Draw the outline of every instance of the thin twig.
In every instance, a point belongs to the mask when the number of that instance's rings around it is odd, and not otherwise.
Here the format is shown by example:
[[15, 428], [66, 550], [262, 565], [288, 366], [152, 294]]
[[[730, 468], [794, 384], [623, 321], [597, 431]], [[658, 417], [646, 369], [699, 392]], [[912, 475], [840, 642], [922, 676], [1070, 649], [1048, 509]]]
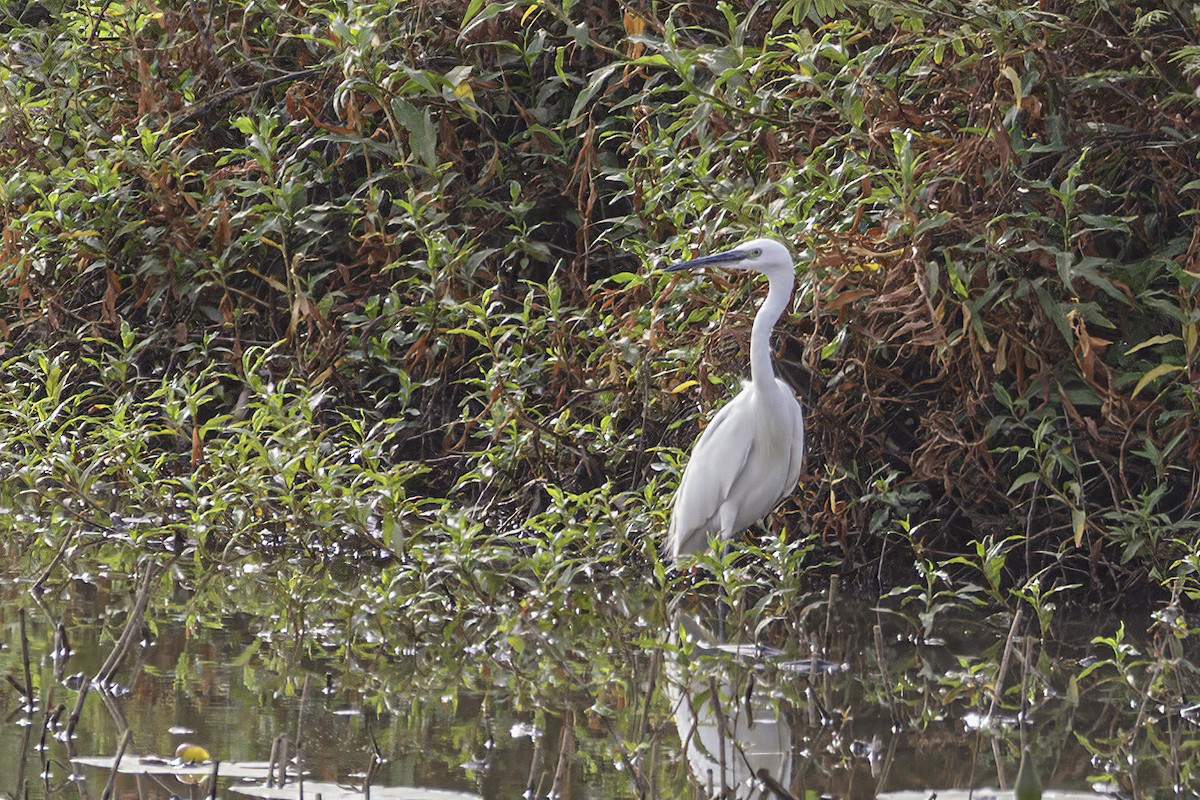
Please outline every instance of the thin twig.
[[217, 781], [220, 761], [217, 759], [213, 759], [211, 771], [209, 777], [209, 789], [208, 800], [216, 800], [217, 794]]
[[126, 728], [121, 737], [114, 759], [107, 784], [101, 795], [100, 800], [110, 800], [114, 793], [116, 777], [118, 773], [120, 764], [126, 749], [132, 738], [132, 729]]
[[79, 532], [79, 529], [74, 529], [68, 535], [63, 537], [62, 543], [52, 560], [33, 584], [31, 590], [35, 595], [39, 593], [52, 572], [63, 559], [70, 544], [75, 539]]
[[281, 787], [285, 786], [287, 782], [287, 765], [289, 749], [289, 742], [287, 734], [283, 733], [277, 737], [278, 747], [278, 758], [276, 765], [278, 772], [276, 780], [276, 786]]
[[370, 755], [370, 760], [364, 778], [362, 790], [364, 796], [364, 800], [370, 800], [370, 791], [375, 776], [379, 768], [383, 761], [377, 745], [372, 741], [372, 749]]
[[66, 709], [65, 704], [59, 704], [53, 711], [46, 714], [44, 720], [40, 740], [40, 750], [43, 754], [49, 752], [47, 740], [53, 733], [55, 727], [62, 716]]
[[794, 796], [774, 778], [766, 768], [760, 768], [756, 774], [757, 779], [779, 800], [795, 800]]
[[298, 785], [298, 794], [299, 800], [304, 800], [304, 772], [302, 748], [303, 740], [304, 715], [309, 693], [311, 675], [306, 673], [302, 689], [297, 717], [294, 749], [296, 762], [296, 770]]
[[1014, 615], [1006, 640], [999, 668], [993, 689], [992, 701], [987, 717], [989, 723], [997, 712], [1001, 698], [1004, 680], [1010, 660], [1014, 641], [1023, 617], [1023, 607], [1018, 607]]
[[1027, 637], [1022, 658], [1022, 673], [1019, 706], [1018, 722], [1019, 740], [1022, 751], [1027, 745], [1025, 731], [1025, 721], [1027, 714], [1027, 707], [1028, 685], [1030, 676], [1033, 645], [1033, 637]]
[[26, 611], [23, 607], [18, 610], [19, 633], [21, 641], [22, 657], [25, 685], [25, 694], [28, 709], [31, 714], [35, 706], [34, 691], [31, 674], [30, 654], [26, 622]]
[[635, 741], [643, 741], [649, 724], [649, 717], [662, 655], [660, 650], [656, 649], [651, 652], [651, 659], [644, 702], [637, 730]]
[[134, 643], [137, 632], [140, 628], [148, 602], [152, 583], [159, 574], [160, 568], [157, 562], [149, 562], [133, 606], [126, 621], [125, 627], [117, 643], [96, 675], [95, 682], [98, 686], [104, 686], [110, 681], [127, 653]]
[[54, 667], [55, 683], [61, 682], [67, 661], [71, 653], [69, 639], [65, 625], [59, 622], [56, 626], [52, 657]]
[[93, 25], [92, 30], [88, 38], [87, 43], [88, 48], [92, 47], [98, 34], [99, 28], [113, 0], [105, 0], [104, 5], [100, 8]]
[[992, 752], [996, 767], [998, 784], [1002, 790], [1006, 790], [1010, 788], [1005, 772], [1000, 750], [1000, 737], [991, 737], [991, 744]]
[[86, 697], [91, 688], [91, 681], [84, 681], [80, 687], [77, 696], [76, 702], [68, 719], [68, 723], [66, 731], [66, 737], [67, 741], [71, 741], [74, 730], [80, 718]]
[[726, 741], [727, 725], [719, 691], [715, 678], [709, 678], [710, 699], [717, 723], [718, 743], [718, 755], [721, 791], [723, 796], [729, 787], [728, 783], [727, 762], [727, 746]]
[[[835, 574], [830, 576], [828, 590], [826, 614], [821, 654], [822, 658], [830, 658], [832, 650], [831, 634], [833, 621], [833, 609], [837, 598], [840, 585], [840, 576]], [[827, 709], [831, 704], [831, 671], [825, 670], [820, 679], [821, 693], [821, 699]], [[812, 664], [815, 670], [817, 661], [814, 657]], [[814, 678], [813, 686], [817, 685]]]
[[1033, 575], [1031, 543], [1033, 535], [1034, 517], [1034, 513], [1038, 498], [1038, 494], [1040, 485], [1040, 479], [1033, 482], [1032, 494], [1027, 519], [1027, 523], [1024, 541], [1025, 569], [1027, 576]]
[[275, 788], [275, 766], [278, 756], [279, 744], [281, 740], [277, 736], [272, 742], [272, 746], [269, 758], [268, 765], [267, 788]]
[[551, 796], [565, 800], [569, 800], [570, 794], [570, 766], [573, 760], [576, 743], [574, 732], [574, 711], [568, 708], [564, 711], [559, 756], [551, 789]]
[[534, 750], [531, 761], [530, 769], [526, 785], [526, 796], [536, 796], [536, 791], [537, 785], [535, 781], [540, 771], [543, 757], [543, 736], [536, 736], [534, 743]]
[[299, 80], [320, 74], [322, 68], [314, 67], [304, 70], [290, 72], [257, 82], [253, 84], [231, 88], [214, 94], [202, 102], [191, 107], [178, 116], [172, 119], [169, 126], [172, 131], [176, 131], [205, 116], [220, 105], [242, 95], [252, 93], [282, 83]]
[[649, 759], [650, 768], [648, 773], [641, 776], [634, 775], [635, 784], [639, 790], [639, 797], [644, 800], [648, 797], [655, 798], [659, 797], [658, 788], [658, 775], [657, 770], [659, 762], [659, 738], [657, 734], [650, 740]]
[[823, 642], [823, 647], [824, 651], [823, 656], [827, 656], [830, 651], [830, 633], [832, 625], [832, 620], [833, 608], [836, 600], [839, 587], [840, 577], [836, 575], [830, 575], [827, 599], [827, 604]]
[[896, 721], [896, 705], [890, 683], [890, 679], [884, 657], [884, 650], [881, 625], [876, 622], [873, 629], [877, 663], [888, 704], [890, 716], [894, 725]]
[[[876, 796], [880, 795], [883, 791], [883, 787], [887, 785], [894, 759], [898, 737], [892, 735], [889, 739], [888, 749], [886, 754], [882, 759], [882, 763], [879, 768], [876, 784]], [[974, 785], [974, 784], [968, 781], [968, 785]]]

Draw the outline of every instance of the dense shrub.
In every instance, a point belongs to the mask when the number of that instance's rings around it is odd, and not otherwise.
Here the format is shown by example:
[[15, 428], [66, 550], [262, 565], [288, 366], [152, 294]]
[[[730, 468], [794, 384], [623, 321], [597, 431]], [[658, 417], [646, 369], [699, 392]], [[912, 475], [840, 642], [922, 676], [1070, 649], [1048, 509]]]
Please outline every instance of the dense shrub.
[[[64, 366], [65, 391], [120, 404], [155, 397], [165, 382], [213, 377], [193, 424], [222, 420], [273, 381], [294, 381], [314, 393], [313, 432], [358, 425], [388, 463], [420, 465], [410, 489], [470, 504], [493, 521], [521, 521], [567, 492], [653, 490], [660, 522], [676, 470], [706, 411], [725, 399], [742, 371], [755, 290], [719, 276], [683, 285], [652, 270], [661, 260], [764, 233], [785, 239], [797, 255], [802, 287], [777, 339], [780, 368], [809, 409], [813, 454], [787, 522], [866, 564], [899, 535], [909, 547], [952, 555], [1012, 535], [1008, 578], [1052, 565], [1068, 583], [1118, 576], [1134, 586], [1192, 574], [1198, 501], [1196, 232], [1196, 21], [1191, 10], [1102, 3], [805, 2], [639, 5], [534, 2], [308, 3], [217, 2], [10, 8], [10, 47], [0, 54], [1, 300], [10, 376], [32, 372], [39, 357]], [[228, 432], [215, 425], [156, 439], [173, 474], [189, 475]]]

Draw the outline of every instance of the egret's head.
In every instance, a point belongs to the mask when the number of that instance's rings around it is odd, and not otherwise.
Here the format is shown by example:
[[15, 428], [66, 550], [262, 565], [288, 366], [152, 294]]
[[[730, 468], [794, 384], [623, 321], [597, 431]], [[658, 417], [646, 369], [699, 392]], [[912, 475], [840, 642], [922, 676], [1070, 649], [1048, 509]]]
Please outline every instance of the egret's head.
[[671, 271], [686, 269], [716, 267], [756, 271], [770, 276], [774, 273], [785, 274], [790, 277], [794, 275], [793, 261], [786, 247], [781, 243], [771, 239], [760, 238], [744, 243], [733, 249], [677, 263], [666, 268]]

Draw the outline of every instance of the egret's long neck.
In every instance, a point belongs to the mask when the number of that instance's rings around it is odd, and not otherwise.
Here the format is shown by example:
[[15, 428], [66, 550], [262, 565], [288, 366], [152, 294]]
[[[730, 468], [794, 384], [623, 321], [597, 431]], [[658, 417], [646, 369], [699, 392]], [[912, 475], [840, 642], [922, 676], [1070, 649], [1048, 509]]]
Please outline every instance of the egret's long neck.
[[794, 284], [794, 277], [790, 274], [780, 271], [771, 274], [767, 298], [757, 312], [752, 329], [750, 350], [751, 380], [755, 387], [761, 391], [772, 393], [777, 389], [772, 361], [770, 340], [773, 329], [789, 302]]

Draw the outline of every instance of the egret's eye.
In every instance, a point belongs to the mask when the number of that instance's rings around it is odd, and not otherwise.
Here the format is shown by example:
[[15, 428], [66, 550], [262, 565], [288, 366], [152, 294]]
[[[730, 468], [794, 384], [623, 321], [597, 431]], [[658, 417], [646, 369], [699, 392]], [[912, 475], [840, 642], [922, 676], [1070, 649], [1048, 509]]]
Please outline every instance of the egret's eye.
[[761, 248], [755, 248], [751, 250], [751, 257], [758, 257], [762, 255], [762, 251]]

